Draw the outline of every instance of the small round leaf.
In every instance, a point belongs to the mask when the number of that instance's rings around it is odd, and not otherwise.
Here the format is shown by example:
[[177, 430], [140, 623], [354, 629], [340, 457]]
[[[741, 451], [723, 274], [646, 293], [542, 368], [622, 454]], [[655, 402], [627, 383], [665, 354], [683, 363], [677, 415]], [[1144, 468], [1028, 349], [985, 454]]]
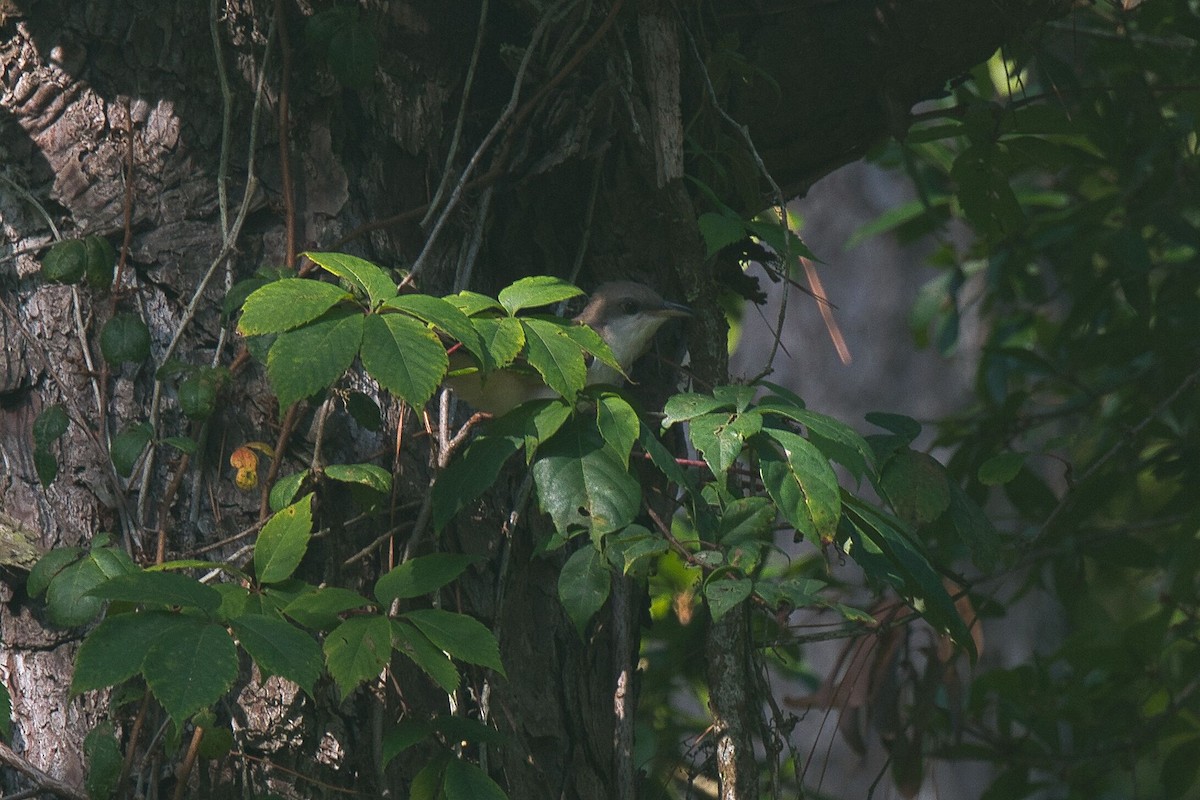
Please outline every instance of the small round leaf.
[[115, 365], [127, 362], [137, 363], [146, 360], [150, 354], [150, 332], [144, 321], [135, 313], [120, 313], [113, 316], [103, 327], [100, 337], [100, 348], [105, 361]]

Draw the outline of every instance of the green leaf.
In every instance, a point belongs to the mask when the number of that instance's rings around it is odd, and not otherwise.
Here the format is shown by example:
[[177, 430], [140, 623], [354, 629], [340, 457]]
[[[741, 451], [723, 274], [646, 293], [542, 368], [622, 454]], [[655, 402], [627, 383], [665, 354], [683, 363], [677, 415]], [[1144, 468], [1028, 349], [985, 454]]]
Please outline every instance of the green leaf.
[[725, 508], [720, 516], [718, 540], [723, 545], [736, 545], [743, 542], [762, 541], [770, 542], [778, 511], [768, 498], [758, 495], [734, 499]]
[[[737, 423], [746, 415], [734, 415], [726, 412], [701, 415], [693, 418], [689, 425], [689, 436], [693, 444], [707, 463], [714, 476], [722, 478], [735, 462], [742, 450], [746, 434]], [[755, 432], [751, 424], [750, 436]]]
[[276, 618], [253, 614], [248, 614], [230, 621], [235, 633], [241, 645], [260, 668], [264, 675], [275, 674], [294, 682], [311, 697], [313, 693], [315, 683], [322, 671], [323, 662], [321, 649], [313, 638], [290, 624]]
[[376, 678], [391, 658], [391, 625], [386, 617], [376, 614], [350, 617], [327, 635], [323, 647], [327, 669], [337, 685], [343, 698], [361, 683]]
[[302, 254], [327, 271], [344, 280], [366, 297], [371, 308], [375, 308], [385, 301], [396, 296], [397, 287], [395, 281], [383, 268], [361, 258], [347, 254], [332, 252], [306, 252]]
[[189, 419], [196, 420], [203, 420], [211, 416], [216, 407], [219, 382], [214, 376], [205, 372], [199, 372], [190, 376], [179, 384], [178, 395], [180, 408]]
[[718, 621], [728, 612], [749, 597], [753, 590], [753, 581], [748, 578], [717, 578], [719, 579], [706, 581], [704, 588], [704, 594], [707, 601], [710, 613], [714, 621]]
[[489, 354], [479, 333], [472, 321], [459, 309], [444, 299], [421, 294], [405, 294], [391, 299], [384, 304], [385, 308], [396, 309], [426, 322], [459, 342], [487, 366]]
[[566, 612], [582, 637], [588, 623], [609, 597], [611, 586], [611, 572], [603, 556], [593, 546], [585, 545], [570, 556], [560, 572], [558, 583], [558, 595]]
[[527, 463], [531, 463], [541, 443], [550, 439], [566, 422], [572, 415], [573, 407], [561, 398], [546, 398], [524, 402], [492, 423], [488, 435], [515, 437], [524, 440]]
[[254, 550], [255, 573], [259, 582], [263, 584], [280, 582], [290, 577], [304, 556], [312, 530], [311, 493], [295, 503], [274, 514], [259, 533]]
[[193, 456], [198, 450], [198, 443], [193, 439], [183, 436], [172, 436], [161, 439], [161, 444], [172, 447], [179, 451]]
[[87, 252], [83, 241], [79, 239], [58, 241], [52, 246], [43, 259], [41, 270], [43, 279], [47, 281], [66, 284], [76, 283], [84, 277], [87, 264]]
[[713, 212], [706, 212], [699, 217], [697, 224], [704, 240], [706, 248], [706, 257], [711, 257], [726, 247], [747, 238], [748, 234], [745, 224], [739, 217]]
[[243, 312], [238, 324], [238, 331], [247, 336], [286, 332], [316, 320], [338, 303], [353, 298], [346, 290], [333, 284], [308, 279], [287, 278], [269, 283], [250, 294], [243, 305]]
[[408, 800], [445, 800], [442, 790], [443, 776], [448, 762], [452, 760], [448, 755], [442, 755], [422, 768], [413, 779]]
[[143, 422], [129, 426], [111, 441], [110, 454], [115, 470], [123, 477], [129, 477], [153, 436], [153, 430], [149, 423]]
[[277, 512], [293, 502], [311, 471], [306, 469], [279, 479], [272, 488], [269, 495], [269, 504], [272, 511]]
[[270, 348], [268, 359], [268, 374], [282, 409], [329, 386], [343, 374], [353, 361], [363, 340], [364, 316], [356, 311], [335, 311], [318, 321], [287, 333], [280, 334]]
[[364, 464], [332, 464], [324, 467], [324, 474], [329, 478], [338, 482], [356, 484], [383, 494], [389, 494], [392, 486], [392, 477], [390, 473], [377, 465], [362, 463]]
[[31, 570], [26, 582], [26, 591], [32, 597], [37, 597], [44, 593], [52, 581], [60, 572], [80, 558], [84, 552], [81, 548], [73, 547], [61, 547], [47, 551], [37, 562]]
[[394, 600], [418, 597], [434, 591], [456, 579], [467, 567], [479, 560], [474, 556], [445, 553], [435, 553], [414, 558], [394, 568], [380, 577], [375, 586], [374, 594], [381, 604], [388, 605]]
[[530, 365], [540, 374], [547, 385], [569, 402], [573, 403], [578, 393], [586, 383], [587, 371], [582, 352], [578, 344], [561, 332], [562, 325], [543, 319], [522, 319], [522, 324], [525, 330], [526, 354]]
[[484, 349], [488, 356], [483, 363], [491, 368], [503, 368], [510, 364], [520, 353], [525, 344], [525, 333], [521, 321], [510, 317], [502, 318], [483, 318], [473, 320]]
[[432, 397], [446, 373], [449, 363], [445, 349], [432, 331], [415, 319], [398, 314], [368, 316], [362, 342], [362, 362], [368, 373], [390, 392], [415, 408], [420, 408]]
[[977, 475], [980, 482], [986, 485], [1000, 485], [1008, 483], [1014, 479], [1025, 463], [1025, 454], [1013, 452], [1003, 452], [993, 456], [980, 465]]
[[221, 597], [217, 591], [193, 578], [177, 573], [139, 571], [113, 577], [89, 591], [90, 595], [106, 600], [119, 601], [150, 606], [155, 605], [196, 608], [209, 613], [216, 611], [221, 602]]
[[919, 525], [935, 521], [950, 505], [950, 483], [943, 466], [927, 454], [904, 449], [892, 456], [882, 467], [879, 477], [879, 489], [900, 518], [913, 525]]
[[60, 627], [74, 627], [89, 622], [99, 614], [104, 601], [90, 594], [91, 590], [112, 577], [137, 569], [122, 551], [119, 557], [108, 557], [105, 550], [97, 550], [59, 571], [51, 580], [46, 592], [47, 614], [51, 622]]
[[64, 406], [60, 404], [52, 404], [44, 408], [35, 419], [32, 428], [34, 442], [38, 445], [48, 445], [63, 435], [68, 430], [69, 418]]
[[[455, 295], [447, 295], [444, 299], [449, 303], [469, 317], [473, 317], [484, 312], [491, 311], [503, 312], [504, 308], [495, 300], [485, 295], [469, 291], [461, 291]], [[473, 320], [477, 322], [481, 320]]]
[[617, 530], [629, 524], [638, 511], [641, 501], [641, 484], [630, 474], [612, 449], [607, 447], [590, 419], [578, 417], [567, 423], [549, 442], [542, 446], [532, 468], [541, 508], [550, 515], [558, 532], [567, 537], [574, 531], [586, 529], [597, 535]]
[[[595, 330], [583, 324], [569, 323], [564, 321], [564, 324], [558, 325], [560, 333], [573, 341], [581, 348], [602, 363], [624, 375], [624, 369], [607, 343]], [[557, 317], [552, 320], [557, 326]]]
[[115, 273], [116, 254], [111, 244], [106, 238], [96, 235], [89, 235], [83, 240], [87, 254], [86, 273], [87, 282], [94, 290], [103, 291], [111, 288]]
[[640, 562], [656, 557], [668, 551], [669, 545], [665, 538], [640, 525], [634, 524], [605, 538], [605, 553], [610, 563], [620, 569], [623, 574], [629, 574], [641, 566]]
[[540, 307], [563, 301], [584, 294], [579, 288], [558, 278], [550, 276], [530, 276], [519, 280], [500, 291], [497, 298], [509, 315], [514, 315], [523, 309]]
[[975, 656], [974, 643], [967, 626], [938, 574], [900, 521], [889, 517], [860, 500], [847, 496], [844, 506], [848, 518], [861, 538], [860, 545], [869, 541], [894, 569], [888, 573], [872, 575], [868, 569], [869, 559], [864, 559], [851, 548], [850, 554], [873, 578], [887, 580], [906, 598], [915, 599], [915, 607], [935, 628], [947, 632], [955, 642]]
[[227, 692], [239, 672], [236, 649], [230, 636], [221, 624], [181, 615], [179, 623], [161, 632], [151, 644], [144, 659], [142, 672], [152, 693], [175, 723], [179, 726], [194, 712], [212, 705]]
[[338, 615], [344, 612], [373, 605], [370, 600], [348, 589], [332, 586], [318, 588], [310, 592], [301, 594], [283, 606], [282, 612], [301, 624], [314, 629], [323, 630], [331, 629], [341, 622]]
[[806, 409], [778, 397], [766, 397], [756, 406], [763, 414], [779, 414], [805, 426], [810, 441], [829, 458], [845, 466], [857, 480], [861, 479], [874, 461], [874, 453], [865, 439], [850, 427], [835, 419]]
[[177, 614], [156, 610], [143, 612], [119, 614], [108, 617], [89, 633], [78, 651], [72, 676], [71, 696], [116, 685], [139, 673], [150, 647], [159, 635], [178, 625], [183, 617]]
[[624, 465], [628, 467], [630, 453], [640, 431], [640, 421], [633, 407], [622, 397], [609, 391], [599, 396], [596, 406], [597, 427], [603, 439], [621, 460]]
[[642, 422], [640, 428], [638, 442], [649, 457], [656, 468], [666, 476], [672, 482], [681, 487], [692, 488], [692, 482], [689, 477], [672, 454], [655, 435], [648, 425]]
[[905, 444], [909, 444], [920, 435], [922, 428], [920, 423], [908, 416], [897, 414], [881, 412], [869, 412], [864, 416], [868, 422], [892, 432], [903, 438]]
[[108, 364], [117, 365], [124, 363], [140, 363], [150, 357], [151, 336], [148, 327], [138, 314], [124, 312], [116, 314], [105, 323], [100, 332], [100, 352]]
[[508, 741], [508, 737], [493, 727], [474, 719], [457, 716], [439, 715], [432, 720], [432, 729], [443, 735], [449, 743], [456, 745], [463, 742], [502, 745]]
[[501, 675], [505, 674], [496, 638], [488, 628], [472, 617], [439, 609], [424, 609], [405, 613], [401, 616], [422, 632], [433, 644], [456, 659], [490, 668]]
[[108, 798], [113, 796], [118, 786], [123, 762], [123, 757], [111, 722], [103, 722], [87, 734], [84, 741], [84, 752], [87, 759], [88, 769], [85, 784], [89, 797], [96, 798]]
[[33, 457], [35, 469], [41, 486], [46, 489], [56, 478], [59, 470], [57, 459], [47, 446], [39, 444], [34, 447]]
[[508, 800], [506, 793], [484, 772], [478, 766], [460, 759], [452, 759], [447, 762], [443, 782], [443, 791], [445, 800]]
[[786, 458], [780, 458], [773, 448], [765, 444], [757, 444], [756, 449], [760, 463], [760, 473], [767, 491], [787, 521], [818, 546], [832, 541], [837, 527], [841, 507], [839, 489], [836, 477], [828, 462], [811, 443], [796, 434], [766, 427], [763, 432], [784, 447]]
[[680, 393], [674, 395], [667, 400], [663, 410], [664, 417], [662, 427], [666, 429], [679, 422], [686, 421], [722, 409], [727, 408], [729, 404], [710, 395], [691, 393]]
[[472, 441], [438, 476], [432, 488], [432, 520], [434, 529], [439, 531], [460, 511], [479, 497], [494, 484], [503, 466], [521, 447], [520, 441], [512, 437], [482, 436]]
[[386, 766], [398, 755], [418, 743], [432, 737], [433, 729], [429, 723], [422, 720], [402, 719], [396, 725], [385, 732], [382, 741], [382, 764]]
[[394, 647], [429, 675], [442, 690], [448, 693], [455, 691], [460, 683], [460, 677], [456, 668], [444, 652], [432, 643], [423, 633], [413, 626], [401, 620], [392, 620]]

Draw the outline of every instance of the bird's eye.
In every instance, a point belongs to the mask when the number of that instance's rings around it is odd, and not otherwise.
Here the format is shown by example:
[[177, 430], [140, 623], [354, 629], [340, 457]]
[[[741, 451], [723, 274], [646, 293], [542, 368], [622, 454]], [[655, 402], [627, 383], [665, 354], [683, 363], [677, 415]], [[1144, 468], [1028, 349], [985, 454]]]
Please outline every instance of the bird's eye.
[[621, 309], [624, 314], [629, 315], [633, 315], [637, 314], [639, 310], [638, 305], [634, 300], [626, 300], [621, 303]]

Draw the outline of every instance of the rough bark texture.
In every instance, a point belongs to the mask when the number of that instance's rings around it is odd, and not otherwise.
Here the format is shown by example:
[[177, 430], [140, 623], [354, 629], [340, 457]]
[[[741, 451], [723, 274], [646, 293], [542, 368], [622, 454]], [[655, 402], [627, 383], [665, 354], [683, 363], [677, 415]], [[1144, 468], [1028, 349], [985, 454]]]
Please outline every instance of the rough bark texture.
[[[481, 8], [432, 0], [362, 4], [382, 47], [368, 85], [346, 89], [304, 42], [304, 21], [326, 3], [284, 2], [229, 0], [212, 3], [0, 1], [0, 391], [0, 509], [39, 532], [41, 548], [87, 543], [98, 531], [114, 531], [140, 559], [152, 558], [158, 528], [167, 529], [169, 554], [178, 557], [243, 530], [258, 518], [259, 497], [238, 492], [226, 465], [230, 449], [249, 440], [276, 441], [280, 422], [260, 364], [237, 372], [212, 423], [198, 427], [180, 414], [172, 383], [157, 384], [154, 372], [178, 336], [177, 359], [191, 364], [232, 363], [238, 354], [220, 307], [228, 285], [286, 259], [285, 212], [294, 208], [298, 248], [343, 248], [389, 266], [411, 265], [435, 224], [418, 225], [456, 144], [444, 196], [464, 190], [429, 250], [418, 283], [426, 292], [447, 292], [471, 262], [474, 288], [491, 292], [523, 274], [558, 274], [587, 285], [633, 275], [693, 304], [699, 316], [690, 333], [693, 364], [702, 380], [721, 380], [726, 368], [718, 272], [706, 261], [695, 221], [708, 202], [680, 177], [680, 120], [690, 139], [682, 167], [741, 213], [755, 212], [774, 201], [731, 119], [745, 125], [774, 181], [792, 193], [904, 125], [907, 111], [1015, 33], [1061, 8], [1060, 0], [730, 3], [711, 16], [661, 3], [559, 4], [541, 28], [531, 6], [492, 0], [460, 136], [455, 135]], [[532, 556], [533, 531], [516, 529], [502, 576], [500, 525], [521, 493], [495, 495], [445, 534], [455, 547], [486, 557], [464, 593], [463, 607], [497, 629], [510, 679], [494, 684], [491, 717], [512, 742], [491, 758], [492, 773], [515, 798], [606, 798], [613, 783], [612, 659], [603, 623], [582, 643], [553, 596], [558, 566]], [[362, 691], [339, 703], [329, 686], [313, 700], [248, 678], [217, 717], [232, 721], [243, 757], [216, 761], [195, 779], [209, 798], [269, 789], [293, 797], [334, 796], [339, 786], [374, 795], [406, 793], [421, 755], [404, 755], [382, 777], [373, 758], [372, 698]], [[39, 770], [76, 787], [84, 780], [83, 735], [109, 712], [103, 696], [68, 697], [70, 666], [83, 630], [59, 631], [45, 624], [17, 572], [10, 572], [0, 609], [1, 670], [14, 702], [14, 749]], [[128, 246], [118, 294], [44, 284], [38, 262], [53, 240], [93, 233]], [[401, 481], [400, 505], [423, 494], [431, 476], [417, 418], [389, 409], [381, 435], [352, 427], [326, 432], [328, 459], [391, 450], [400, 424], [406, 448], [390, 466]], [[202, 443], [163, 517], [159, 508], [181, 459], [164, 447], [129, 481], [113, 472], [105, 442], [129, 423], [150, 419], [160, 436], [191, 434]], [[307, 565], [309, 579], [368, 585], [388, 560], [343, 562], [387, 528], [346, 527], [324, 540]], [[153, 364], [105, 370], [96, 351], [99, 327], [117, 310], [140, 312], [154, 333]], [[42, 489], [33, 468], [32, 420], [51, 403], [64, 403], [74, 423], [55, 447], [60, 476]], [[399, 672], [408, 708], [434, 708], [445, 701], [419, 677]], [[288, 441], [287, 471], [305, 463], [311, 409]], [[278, 126], [283, 39], [291, 45], [287, 128]], [[172, 784], [171, 763], [138, 765], [143, 780]], [[744, 670], [747, 659], [723, 652], [712, 665]], [[324, 502], [328, 525], [344, 518], [335, 495]], [[518, 65], [528, 52], [529, 62], [508, 116]], [[279, 157], [281, 142], [289, 155], [290, 197]], [[228, 89], [228, 137], [223, 133], [224, 81]], [[457, 178], [479, 148], [473, 175]], [[484, 148], [487, 132], [503, 118], [497, 136]], [[26, 785], [9, 772], [4, 789]]]

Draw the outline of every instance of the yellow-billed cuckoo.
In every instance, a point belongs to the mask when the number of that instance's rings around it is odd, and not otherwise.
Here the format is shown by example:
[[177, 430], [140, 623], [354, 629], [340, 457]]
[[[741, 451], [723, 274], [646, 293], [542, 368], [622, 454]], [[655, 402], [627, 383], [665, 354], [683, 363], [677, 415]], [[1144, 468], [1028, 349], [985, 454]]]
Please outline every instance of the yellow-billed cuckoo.
[[[637, 359], [646, 352], [659, 328], [670, 319], [691, 316], [693, 312], [685, 306], [667, 301], [648, 286], [628, 280], [602, 284], [592, 293], [587, 304], [573, 321], [589, 325], [608, 345], [627, 376]], [[448, 378], [446, 382], [461, 398], [478, 410], [501, 415], [525, 401], [557, 396], [532, 369], [506, 368], [483, 374], [478, 372]], [[620, 384], [625, 376], [594, 358], [588, 369], [586, 384]], [[467, 356], [452, 356], [451, 370], [455, 370], [455, 362]]]

